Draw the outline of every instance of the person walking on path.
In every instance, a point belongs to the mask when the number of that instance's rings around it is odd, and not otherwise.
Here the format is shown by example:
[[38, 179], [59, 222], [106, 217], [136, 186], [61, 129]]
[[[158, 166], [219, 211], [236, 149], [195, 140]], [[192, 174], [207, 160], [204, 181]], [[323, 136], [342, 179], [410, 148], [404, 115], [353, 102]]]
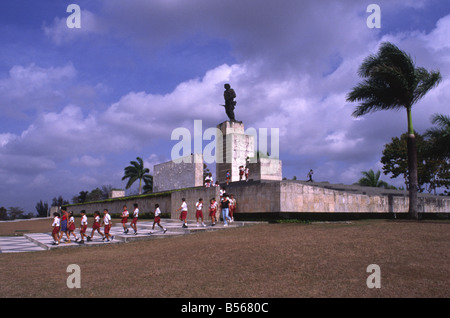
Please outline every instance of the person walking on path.
[[128, 220], [129, 214], [126, 204], [125, 206], [124, 204], [123, 209], [121, 216], [121, 221], [123, 228], [124, 235], [125, 234], [127, 234], [129, 230], [128, 231], [127, 224], [126, 226]]
[[203, 200], [201, 197], [198, 202], [196, 204], [196, 211], [197, 227], [200, 226], [200, 224], [199, 220], [201, 219], [201, 224], [203, 226], [207, 226], [204, 224], [203, 213]]
[[[160, 212], [159, 204], [155, 204], [155, 208], [154, 215], [155, 215], [153, 224], [152, 228], [152, 232], [154, 229], [156, 224], [160, 227], [164, 234], [165, 232], [166, 234], [167, 229], [163, 227], [160, 223], [161, 219], [160, 214], [161, 216], [161, 210]], [[153, 234], [153, 232], [148, 233], [151, 234]]]
[[180, 216], [179, 218], [183, 223], [182, 227], [185, 228], [187, 228], [187, 211], [188, 213], [187, 203], [185, 202], [185, 198], [182, 198], [182, 203], [180, 207], [175, 211], [177, 212], [181, 210]]
[[233, 194], [230, 194], [230, 201], [229, 214], [231, 218], [231, 222], [234, 222], [234, 212], [236, 211], [237, 203], [236, 199], [235, 199]]
[[228, 195], [226, 193], [221, 203], [222, 213], [222, 217], [224, 222], [224, 226], [228, 226], [227, 220], [231, 221], [231, 219], [229, 216], [229, 207], [230, 203]]
[[211, 226], [214, 226], [216, 221], [216, 214], [218, 206], [217, 202], [216, 202], [215, 198], [213, 198], [210, 200], [209, 215], [211, 218]]
[[54, 217], [52, 225], [52, 233], [53, 241], [54, 239], [53, 245], [59, 245], [60, 241], [60, 235], [59, 237], [60, 227], [60, 214], [56, 212], [52, 214]]
[[70, 242], [70, 235], [72, 234], [74, 236], [75, 240], [75, 242], [78, 242], [78, 238], [79, 239], [74, 232], [76, 227], [75, 224], [74, 216], [73, 215], [73, 211], [71, 211], [69, 216], [68, 229], [69, 242], [68, 240], [69, 244]]
[[62, 214], [61, 223], [60, 235], [59, 240], [60, 242], [64, 233], [66, 236], [65, 243], [70, 243], [70, 236], [69, 238], [67, 227], [69, 215], [65, 207], [62, 207], [61, 210]]
[[112, 241], [114, 238], [115, 237], [110, 234], [110, 230], [112, 225], [111, 215], [110, 217], [108, 209], [104, 209], [104, 213], [103, 222], [102, 222], [104, 225], [104, 233], [105, 235], [104, 240], [106, 237], [106, 242], [110, 242], [110, 238]]
[[81, 239], [80, 244], [84, 244], [84, 239], [86, 236], [86, 231], [88, 222], [87, 221], [87, 217], [85, 213], [85, 210], [82, 210], [81, 213], [80, 233], [80, 235]]
[[139, 204], [135, 203], [134, 204], [133, 218], [130, 225], [133, 229], [134, 231], [134, 235], [137, 235], [137, 225], [136, 225], [138, 218], [139, 212], [138, 205]]
[[100, 224], [100, 213], [99, 211], [95, 211], [94, 214], [94, 220], [92, 228], [91, 236], [88, 236], [87, 238], [87, 242], [92, 241], [93, 236], [96, 230], [102, 237], [102, 239], [104, 239], [104, 235], [100, 230], [101, 225]]

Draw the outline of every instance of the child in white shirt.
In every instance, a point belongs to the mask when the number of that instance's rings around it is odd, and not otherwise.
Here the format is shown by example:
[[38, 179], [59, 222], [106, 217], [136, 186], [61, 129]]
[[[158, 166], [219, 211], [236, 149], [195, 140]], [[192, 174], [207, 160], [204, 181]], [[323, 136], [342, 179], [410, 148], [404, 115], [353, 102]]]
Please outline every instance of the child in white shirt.
[[201, 222], [202, 226], [207, 226], [204, 224], [203, 217], [203, 200], [201, 197], [198, 202], [196, 204], [196, 212], [197, 226], [200, 226], [199, 219], [201, 219]]
[[[167, 229], [163, 227], [160, 223], [160, 219], [161, 212], [159, 208], [159, 204], [155, 204], [155, 209], [154, 214], [155, 216], [153, 225], [152, 230], [154, 230], [156, 224], [160, 227], [164, 234], [165, 232], [166, 234]], [[151, 235], [154, 232], [150, 232]]]
[[59, 236], [60, 228], [60, 217], [59, 213], [56, 212], [52, 215], [54, 215], [54, 217], [52, 225], [53, 229], [52, 230], [52, 236], [54, 240], [53, 245], [59, 245], [60, 240]]

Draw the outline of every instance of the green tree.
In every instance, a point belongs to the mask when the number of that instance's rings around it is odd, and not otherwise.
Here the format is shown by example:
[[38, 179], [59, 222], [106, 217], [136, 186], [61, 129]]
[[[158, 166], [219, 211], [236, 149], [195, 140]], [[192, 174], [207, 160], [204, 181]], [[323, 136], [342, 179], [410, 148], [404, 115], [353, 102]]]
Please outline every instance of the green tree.
[[18, 219], [23, 218], [24, 214], [24, 210], [22, 208], [18, 207], [9, 207], [8, 211], [10, 219], [15, 220], [13, 219]]
[[43, 202], [41, 199], [36, 205], [35, 207], [38, 215], [38, 217], [47, 217], [48, 215], [49, 210], [49, 206], [47, 202]]
[[130, 161], [131, 165], [124, 168], [124, 175], [121, 180], [129, 179], [126, 185], [126, 189], [129, 189], [136, 180], [139, 180], [139, 186], [138, 191], [139, 195], [142, 194], [142, 181], [147, 184], [148, 183], [153, 183], [153, 176], [149, 175], [150, 170], [144, 167], [143, 161], [140, 157], [136, 157], [137, 161]]
[[380, 176], [381, 172], [379, 170], [375, 173], [371, 168], [369, 171], [365, 171], [361, 172], [363, 176], [358, 182], [357, 184], [363, 186], [376, 187], [380, 187], [387, 188], [390, 186], [385, 182], [386, 181], [380, 180]]
[[142, 179], [144, 180], [143, 192], [145, 193], [149, 193], [153, 192], [153, 179], [152, 177], [150, 178], [146, 178]]
[[99, 201], [104, 199], [104, 195], [102, 190], [98, 187], [89, 192], [89, 193], [87, 196], [87, 202]]
[[430, 151], [434, 154], [433, 155], [443, 159], [450, 159], [450, 117], [442, 114], [434, 114], [431, 119], [432, 123], [436, 126], [431, 128], [426, 131], [425, 136], [429, 138], [432, 143]]
[[352, 90], [347, 96], [347, 101], [352, 102], [359, 101], [360, 105], [356, 107], [352, 115], [356, 118], [372, 112], [383, 110], [394, 110], [405, 109], [407, 114], [408, 134], [408, 141], [407, 145], [408, 153], [409, 187], [409, 217], [418, 219], [418, 208], [417, 195], [418, 187], [416, 142], [414, 132], [411, 113], [413, 105], [417, 103], [429, 90], [438, 85], [441, 80], [441, 74], [437, 71], [428, 71], [424, 68], [415, 66], [413, 59], [406, 53], [390, 42], [381, 43], [378, 54], [368, 56], [363, 62], [358, 71], [358, 75], [365, 80], [352, 89]]
[[66, 205], [70, 203], [67, 199], [66, 201], [61, 195], [57, 197], [54, 197], [52, 200], [52, 206], [58, 206], [58, 207]]
[[8, 220], [8, 218], [7, 209], [3, 207], [0, 207], [0, 220]]
[[[422, 192], [426, 190], [429, 192], [434, 191], [436, 194], [436, 189], [443, 186], [448, 187], [449, 183], [448, 173], [449, 161], [439, 157], [431, 150], [433, 146], [433, 142], [416, 132], [415, 133], [417, 150], [418, 166], [418, 191]], [[383, 165], [383, 170], [384, 174], [391, 174], [391, 178], [396, 178], [402, 174], [408, 190], [408, 185], [409, 173], [407, 161], [407, 143], [408, 135], [405, 133], [399, 137], [393, 137], [391, 143], [385, 145], [381, 161]]]
[[102, 198], [104, 199], [108, 199], [109, 197], [109, 195], [113, 189], [112, 185], [108, 184], [110, 185], [102, 185], [101, 189], [102, 193]]
[[[444, 187], [448, 190], [450, 187], [450, 116], [442, 114], [434, 114], [431, 119], [432, 123], [436, 126], [426, 130], [425, 136], [429, 138], [431, 144], [429, 148], [430, 154], [435, 160], [439, 160], [440, 164], [435, 171], [435, 181], [437, 187]], [[443, 191], [449, 195], [450, 195], [450, 191]]]

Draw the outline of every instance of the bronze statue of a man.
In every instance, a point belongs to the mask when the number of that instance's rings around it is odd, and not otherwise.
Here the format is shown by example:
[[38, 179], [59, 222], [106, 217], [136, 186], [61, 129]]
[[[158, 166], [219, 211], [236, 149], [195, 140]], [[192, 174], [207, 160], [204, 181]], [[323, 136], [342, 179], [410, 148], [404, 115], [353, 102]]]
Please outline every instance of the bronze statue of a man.
[[225, 90], [224, 93], [225, 105], [224, 105], [226, 112], [227, 115], [231, 121], [236, 121], [235, 118], [234, 111], [236, 103], [234, 100], [236, 97], [235, 91], [231, 88], [230, 84], [225, 84], [224, 86]]

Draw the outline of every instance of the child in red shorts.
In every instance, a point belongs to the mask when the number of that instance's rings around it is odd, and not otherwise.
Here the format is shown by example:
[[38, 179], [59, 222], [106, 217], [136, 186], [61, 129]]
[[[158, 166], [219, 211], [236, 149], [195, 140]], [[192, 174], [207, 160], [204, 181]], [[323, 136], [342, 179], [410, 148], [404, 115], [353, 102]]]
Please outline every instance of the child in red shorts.
[[213, 226], [215, 225], [215, 221], [217, 209], [217, 204], [214, 198], [213, 197], [210, 201], [209, 211], [209, 215], [211, 218], [211, 226]]
[[138, 205], [139, 204], [135, 203], [134, 204], [133, 218], [130, 225], [133, 229], [134, 231], [134, 235], [137, 235], [137, 225], [136, 225], [138, 218], [139, 212]]
[[180, 211], [181, 209], [180, 217], [179, 217], [182, 222], [183, 220], [183, 228], [187, 228], [187, 211], [188, 213], [187, 203], [185, 202], [185, 198], [182, 198], [182, 203], [181, 207], [176, 210], [176, 212]]
[[[160, 214], [161, 216], [161, 212], [159, 208], [159, 204], [155, 204], [155, 208], [154, 215], [155, 215], [153, 224], [152, 228], [152, 232], [154, 229], [156, 224], [160, 227], [164, 234], [165, 232], [166, 234], [167, 229], [163, 227], [160, 223], [161, 219]], [[153, 234], [153, 232], [148, 233], [151, 234]]]
[[84, 239], [86, 236], [86, 231], [88, 222], [87, 221], [87, 217], [84, 209], [80, 212], [81, 214], [80, 232], [81, 239], [80, 242], [80, 244], [84, 244]]
[[100, 235], [101, 235], [103, 239], [105, 238], [104, 234], [100, 231], [100, 213], [99, 211], [95, 211], [94, 214], [94, 223], [93, 223], [91, 236], [88, 236], [87, 239], [88, 242], [91, 241], [95, 231], [96, 229]]
[[199, 221], [201, 218], [201, 224], [202, 226], [206, 226], [203, 221], [203, 200], [201, 197], [198, 202], [196, 204], [196, 212], [197, 226], [201, 225], [200, 224]]
[[53, 212], [54, 218], [52, 225], [52, 236], [54, 240], [53, 245], [59, 245], [60, 239], [59, 235], [60, 227], [60, 214], [56, 212], [54, 214]]
[[229, 209], [231, 220], [230, 222], [234, 222], [234, 213], [236, 210], [237, 204], [236, 199], [235, 199], [233, 194], [231, 194], [230, 197], [230, 209]]
[[74, 234], [75, 227], [76, 229], [75, 225], [73, 213], [73, 211], [71, 211], [69, 215], [69, 219], [67, 228], [68, 230], [69, 241], [68, 241], [70, 244], [70, 235], [72, 234], [74, 237], [76, 243], [78, 240], [78, 239], [75, 233]]
[[109, 214], [108, 209], [104, 209], [104, 213], [103, 222], [102, 222], [104, 225], [104, 233], [105, 235], [104, 240], [106, 237], [106, 242], [110, 242], [109, 241], [114, 239], [114, 235], [113, 237], [110, 233], [110, 231], [112, 224], [111, 216]]
[[127, 234], [129, 230], [128, 229], [126, 225], [129, 215], [126, 204], [125, 206], [124, 204], [121, 218], [122, 218], [121, 222], [123, 226], [124, 233]]

